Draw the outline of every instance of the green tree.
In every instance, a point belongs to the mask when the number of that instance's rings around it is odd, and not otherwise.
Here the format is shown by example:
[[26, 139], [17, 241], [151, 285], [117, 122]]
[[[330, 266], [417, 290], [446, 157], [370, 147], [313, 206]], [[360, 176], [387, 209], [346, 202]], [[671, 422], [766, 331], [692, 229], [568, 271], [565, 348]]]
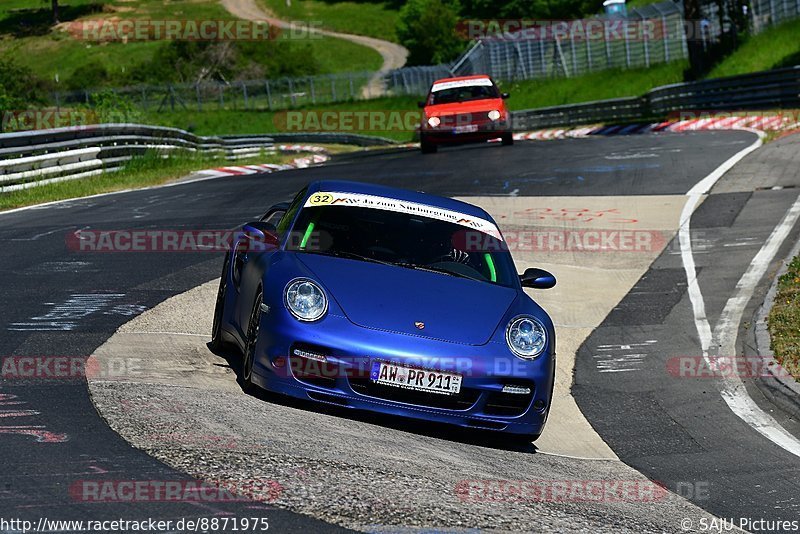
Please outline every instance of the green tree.
[[409, 0], [401, 10], [396, 32], [401, 42], [409, 51], [408, 61], [410, 65], [427, 65], [444, 63], [455, 59], [464, 48], [465, 43], [457, 33], [459, 20], [460, 5], [457, 0]]
[[22, 109], [34, 104], [40, 104], [44, 102], [47, 88], [45, 82], [36, 76], [30, 68], [20, 65], [11, 59], [5, 58], [0, 58], [0, 95], [3, 95], [3, 104], [7, 109], [11, 106]]

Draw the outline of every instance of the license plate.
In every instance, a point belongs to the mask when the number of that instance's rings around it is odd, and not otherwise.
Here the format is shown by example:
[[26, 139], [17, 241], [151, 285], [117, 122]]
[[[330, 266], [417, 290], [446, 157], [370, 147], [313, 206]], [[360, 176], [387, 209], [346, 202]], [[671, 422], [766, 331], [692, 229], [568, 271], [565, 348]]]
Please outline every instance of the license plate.
[[474, 124], [465, 125], [459, 126], [454, 127], [454, 133], [458, 134], [465, 133], [472, 133], [478, 131], [478, 126]]
[[457, 374], [431, 370], [416, 369], [390, 363], [377, 361], [372, 364], [371, 375], [371, 380], [376, 383], [386, 385], [447, 395], [459, 394], [461, 386], [462, 376]]

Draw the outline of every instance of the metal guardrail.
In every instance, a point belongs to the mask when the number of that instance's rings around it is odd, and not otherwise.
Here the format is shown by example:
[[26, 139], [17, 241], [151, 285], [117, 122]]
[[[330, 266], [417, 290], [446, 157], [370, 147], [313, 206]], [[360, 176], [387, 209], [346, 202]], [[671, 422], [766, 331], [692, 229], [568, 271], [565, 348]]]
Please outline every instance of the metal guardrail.
[[678, 111], [751, 110], [789, 108], [800, 108], [800, 66], [779, 69], [723, 78], [663, 86], [653, 89], [642, 97], [622, 98], [570, 105], [519, 111], [513, 113], [514, 130], [521, 131], [542, 128], [597, 123], [627, 122], [647, 118], [663, 118]]
[[351, 144], [362, 146], [377, 146], [394, 144], [392, 140], [367, 135], [328, 133], [224, 136], [202, 137], [180, 129], [133, 124], [101, 124], [85, 126], [0, 134], [0, 193], [24, 189], [67, 180], [77, 179], [118, 170], [129, 160], [150, 150], [166, 153], [177, 150], [196, 152], [216, 152], [232, 160], [256, 156], [265, 151], [273, 151], [275, 141]]
[[640, 97], [599, 101], [570, 105], [542, 108], [512, 112], [514, 131], [523, 131], [558, 126], [569, 126], [600, 122], [622, 122], [639, 118], [643, 115], [644, 105], [644, 99]]
[[364, 147], [383, 146], [395, 145], [396, 141], [384, 137], [358, 134], [337, 133], [333, 132], [307, 133], [299, 132], [297, 133], [276, 133], [270, 134], [271, 138], [276, 142], [337, 144], [352, 145]]

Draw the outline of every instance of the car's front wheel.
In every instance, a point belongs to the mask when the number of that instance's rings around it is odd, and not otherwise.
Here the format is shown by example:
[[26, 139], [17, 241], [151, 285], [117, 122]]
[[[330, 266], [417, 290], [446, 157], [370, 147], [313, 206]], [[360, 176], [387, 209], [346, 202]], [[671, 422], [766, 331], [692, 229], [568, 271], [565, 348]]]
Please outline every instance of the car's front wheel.
[[222, 330], [222, 323], [224, 312], [224, 305], [227, 288], [227, 274], [230, 263], [230, 253], [227, 253], [224, 262], [214, 310], [212, 330], [212, 338], [209, 344], [209, 348], [216, 354], [220, 354], [229, 349], [229, 344], [223, 339]]
[[261, 305], [264, 298], [260, 290], [255, 299], [248, 324], [245, 349], [243, 357], [241, 378], [242, 388], [245, 393], [253, 393], [257, 387], [253, 380], [253, 371], [257, 342], [260, 328], [261, 314]]
[[509, 133], [504, 133], [501, 138], [502, 140], [502, 145], [507, 146], [513, 145], [514, 141], [512, 132], [507, 132]]
[[438, 148], [436, 144], [431, 142], [423, 136], [420, 139], [420, 147], [423, 154], [436, 153]]

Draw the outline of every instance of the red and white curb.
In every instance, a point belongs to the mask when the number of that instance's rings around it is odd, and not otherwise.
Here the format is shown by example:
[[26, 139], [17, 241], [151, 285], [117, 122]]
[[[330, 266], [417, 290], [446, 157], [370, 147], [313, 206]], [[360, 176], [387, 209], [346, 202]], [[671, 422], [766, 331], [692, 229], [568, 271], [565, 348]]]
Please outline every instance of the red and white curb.
[[312, 145], [295, 144], [289, 145], [282, 144], [275, 147], [279, 152], [289, 153], [291, 152], [314, 153], [327, 153], [327, 151], [324, 147]]
[[234, 176], [258, 174], [267, 174], [285, 170], [305, 168], [328, 161], [330, 157], [327, 152], [323, 147], [319, 147], [306, 145], [280, 145], [275, 148], [281, 152], [317, 152], [310, 155], [295, 159], [291, 162], [286, 164], [262, 164], [238, 166], [229, 166], [199, 171], [197, 175], [204, 177], [213, 177]]
[[514, 140], [544, 140], [586, 137], [596, 135], [606, 136], [619, 135], [631, 135], [658, 132], [676, 132], [718, 130], [755, 129], [766, 131], [779, 131], [789, 127], [791, 117], [777, 116], [736, 116], [704, 118], [676, 121], [668, 121], [653, 123], [605, 126], [601, 125], [596, 125], [573, 128], [555, 128], [514, 134]]

